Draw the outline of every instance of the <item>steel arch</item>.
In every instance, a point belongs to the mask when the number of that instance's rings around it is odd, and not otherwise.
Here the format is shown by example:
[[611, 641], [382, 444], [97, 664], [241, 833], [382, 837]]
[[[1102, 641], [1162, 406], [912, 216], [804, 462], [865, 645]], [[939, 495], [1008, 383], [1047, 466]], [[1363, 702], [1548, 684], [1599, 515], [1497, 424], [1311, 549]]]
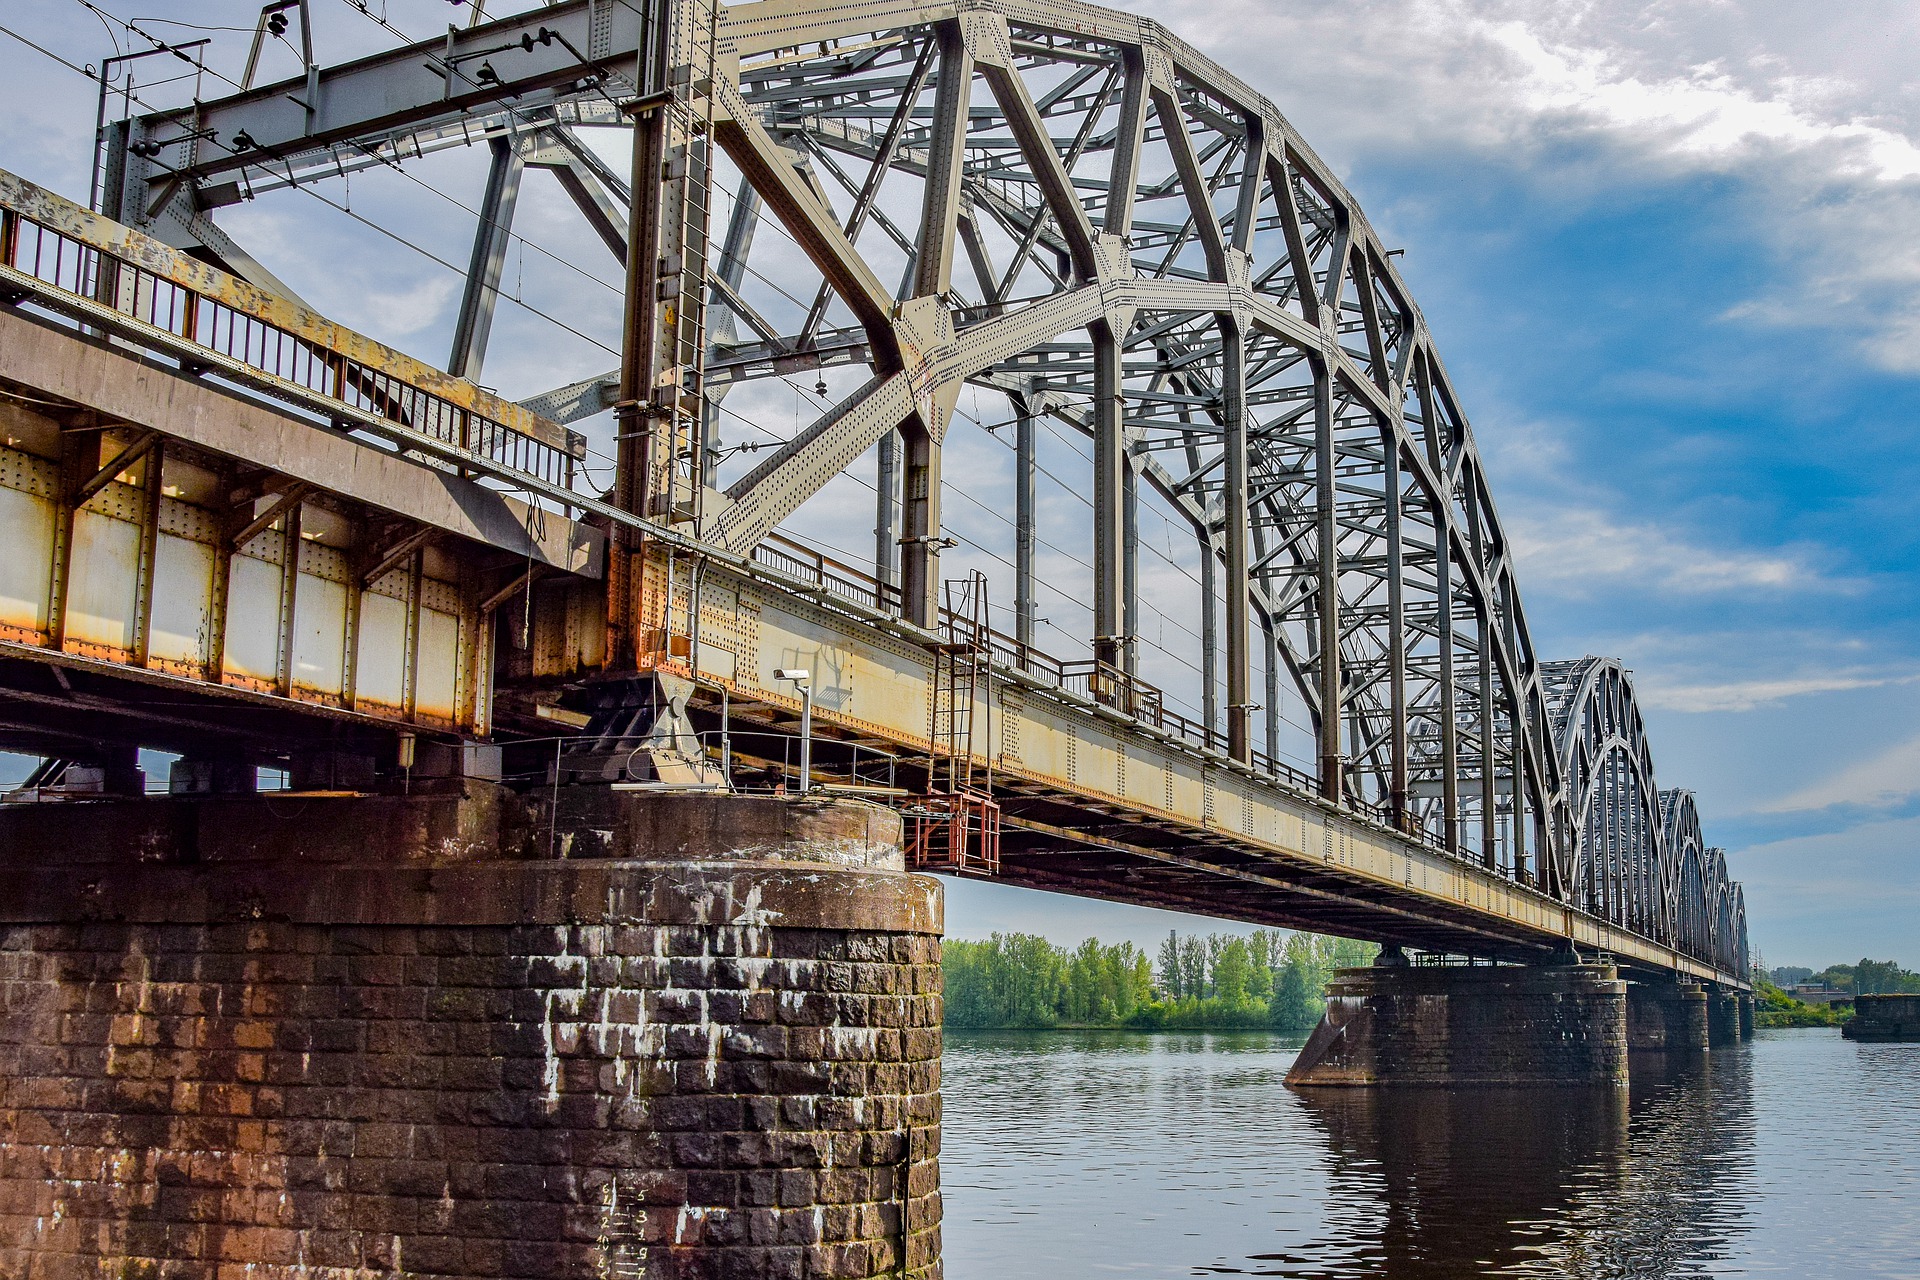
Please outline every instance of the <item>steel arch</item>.
[[[131, 123], [117, 150], [121, 216], [243, 266], [250, 261], [215, 229], [194, 193], [240, 173], [255, 192], [489, 136], [504, 188], [516, 164], [552, 165], [612, 250], [622, 250], [608, 195], [633, 196], [631, 230], [662, 250], [629, 256], [627, 367], [527, 401], [562, 422], [613, 406], [621, 416], [619, 506], [688, 523], [711, 546], [745, 553], [876, 444], [887, 458], [876, 577], [895, 585], [904, 620], [928, 628], [938, 620], [942, 444], [963, 386], [1005, 394], [1017, 418], [1052, 417], [1093, 441], [1093, 689], [1122, 710], [1135, 706], [1137, 642], [1129, 512], [1142, 483], [1188, 523], [1224, 590], [1224, 687], [1225, 742], [1235, 759], [1277, 770], [1272, 715], [1264, 761], [1253, 744], [1253, 669], [1294, 685], [1312, 723], [1319, 793], [1606, 919], [1704, 956], [1744, 927], [1737, 891], [1700, 845], [1690, 797], [1659, 793], [1630, 681], [1618, 662], [1543, 663], [1535, 652], [1502, 527], [1470, 427], [1420, 311], [1359, 205], [1270, 101], [1155, 22], [1071, 0], [861, 0], [612, 6], [572, 0], [449, 36], [431, 77], [400, 53]], [[722, 492], [712, 487], [721, 398], [743, 380], [832, 365], [867, 366], [871, 376]], [[453, 364], [477, 375], [499, 256], [484, 251], [512, 217], [511, 205], [486, 205]], [[571, 141], [576, 130], [636, 120], [636, 171], [661, 177], [628, 193]], [[632, 652], [624, 567], [615, 556], [612, 635]], [[491, 84], [461, 83], [465, 43], [492, 51]], [[1031, 628], [1032, 557], [1022, 556], [1022, 644]]]

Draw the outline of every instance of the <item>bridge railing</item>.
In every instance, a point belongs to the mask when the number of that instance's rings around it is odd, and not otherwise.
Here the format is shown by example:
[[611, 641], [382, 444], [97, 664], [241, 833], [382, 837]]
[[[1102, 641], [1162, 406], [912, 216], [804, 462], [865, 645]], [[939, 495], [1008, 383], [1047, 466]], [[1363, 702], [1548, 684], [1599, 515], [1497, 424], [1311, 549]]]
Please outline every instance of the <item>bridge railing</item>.
[[[1168, 708], [1161, 688], [1100, 660], [1064, 660], [990, 627], [986, 638], [995, 667], [1016, 671], [1044, 685], [1109, 706], [1131, 718], [1208, 750], [1224, 753], [1230, 748], [1226, 732]], [[899, 588], [799, 541], [776, 533], [765, 538], [752, 552], [754, 562], [870, 608], [896, 610], [902, 601]], [[1303, 791], [1314, 791], [1317, 782], [1311, 774], [1263, 752], [1253, 752], [1252, 765], [1258, 771]], [[1362, 811], [1384, 820], [1377, 807], [1360, 803]]]
[[[24, 295], [92, 328], [101, 307], [134, 323], [110, 326], [114, 337], [139, 345], [158, 334], [176, 339], [165, 352], [196, 373], [244, 374], [247, 382], [297, 406], [324, 413], [328, 401], [384, 420], [478, 460], [517, 471], [563, 489], [573, 488], [576, 462], [585, 456], [585, 437], [371, 340], [7, 173], [0, 172], [0, 281], [17, 298]], [[193, 357], [201, 351], [214, 358], [202, 365]]]

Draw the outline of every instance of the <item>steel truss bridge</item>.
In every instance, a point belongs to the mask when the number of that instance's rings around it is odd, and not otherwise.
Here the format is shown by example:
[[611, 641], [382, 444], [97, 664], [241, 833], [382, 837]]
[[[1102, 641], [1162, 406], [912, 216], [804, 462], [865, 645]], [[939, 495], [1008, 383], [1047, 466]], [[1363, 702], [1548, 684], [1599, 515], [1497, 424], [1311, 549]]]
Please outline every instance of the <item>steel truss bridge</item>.
[[[48, 794], [66, 774], [112, 790], [134, 744], [183, 753], [189, 788], [278, 760], [305, 786], [436, 759], [455, 772], [486, 742], [528, 768], [562, 753], [596, 695], [637, 672], [689, 678], [693, 723], [725, 734], [735, 771], [791, 783], [798, 696], [779, 668], [812, 670], [813, 782], [975, 796], [1001, 825], [997, 852], [976, 867], [1018, 884], [1514, 960], [1577, 946], [1640, 970], [1746, 985], [1743, 899], [1684, 790], [1660, 790], [1629, 673], [1613, 660], [1546, 661], [1536, 653], [1476, 443], [1421, 314], [1360, 208], [1270, 102], [1150, 20], [1066, 0], [912, 3], [902, 0], [569, 0], [183, 108], [136, 110], [104, 132], [95, 212], [11, 176], [0, 180], [0, 416], [0, 743], [45, 756]], [[222, 207], [475, 145], [490, 156], [453, 348], [443, 371], [320, 317], [215, 222]], [[626, 274], [621, 368], [512, 403], [479, 386], [527, 169], [549, 171]], [[981, 583], [946, 599], [942, 489], [981, 483], [941, 463], [963, 387], [1003, 396], [1016, 429], [1013, 493], [986, 495], [1016, 515], [1011, 632], [991, 626]], [[1066, 659], [1036, 646], [1036, 440], [1042, 427], [1090, 442], [1092, 635]], [[1182, 716], [1141, 675], [1138, 507], [1150, 499], [1192, 531], [1201, 579], [1201, 714]], [[749, 470], [722, 482], [722, 401], [751, 381], [818, 370], [850, 390]], [[875, 559], [856, 568], [780, 531], [832, 479], [878, 450]], [[588, 484], [578, 423], [612, 409], [617, 463], [611, 488]], [[1302, 707], [1312, 747], [1283, 760], [1282, 697]], [[631, 136], [631, 170], [606, 162], [603, 130]]]

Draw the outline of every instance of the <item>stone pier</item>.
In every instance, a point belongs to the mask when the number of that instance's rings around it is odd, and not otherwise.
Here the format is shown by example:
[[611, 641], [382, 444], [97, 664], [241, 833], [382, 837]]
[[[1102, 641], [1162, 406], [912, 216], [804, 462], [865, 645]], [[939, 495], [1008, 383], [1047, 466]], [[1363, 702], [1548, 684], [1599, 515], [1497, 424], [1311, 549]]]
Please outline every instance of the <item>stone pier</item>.
[[0, 820], [0, 1276], [364, 1280], [375, 1275], [561, 1279], [939, 1276], [940, 886], [902, 871], [897, 815], [860, 803], [560, 789], [557, 804], [469, 781], [403, 797], [220, 797], [12, 807]]
[[1709, 1043], [1713, 1047], [1720, 1047], [1737, 1043], [1742, 1039], [1741, 997], [1733, 993], [1711, 989], [1708, 994], [1707, 1010]]
[[1407, 966], [1401, 965], [1341, 970], [1328, 987], [1326, 1014], [1286, 1078], [1294, 1086], [1573, 1084], [1619, 1086], [1627, 1084], [1627, 988], [1612, 965], [1576, 964], [1541, 966]]
[[1862, 1041], [1920, 1041], [1920, 995], [1900, 994], [1868, 994], [1855, 997], [1855, 1015], [1842, 1025], [1842, 1034], [1847, 1038]]
[[1645, 982], [1630, 982], [1627, 987], [1627, 1033], [1629, 1050], [1640, 1052], [1701, 1053], [1709, 1050], [1708, 996], [1705, 989], [1697, 984], [1652, 980]]

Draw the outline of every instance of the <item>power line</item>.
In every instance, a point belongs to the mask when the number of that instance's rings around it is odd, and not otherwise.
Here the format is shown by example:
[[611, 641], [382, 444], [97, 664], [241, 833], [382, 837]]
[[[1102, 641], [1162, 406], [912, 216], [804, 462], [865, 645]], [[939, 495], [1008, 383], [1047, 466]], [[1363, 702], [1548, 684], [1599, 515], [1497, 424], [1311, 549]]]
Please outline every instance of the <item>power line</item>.
[[[296, 183], [289, 172], [288, 181], [290, 187], [345, 215], [435, 263], [462, 276], [468, 275], [466, 271], [406, 237], [328, 198], [312, 187]], [[620, 355], [619, 351], [517, 297], [495, 292], [523, 309], [616, 357]], [[88, 0], [74, 0], [92, 12], [118, 22], [129, 31], [149, 41], [157, 49], [172, 52], [172, 47], [127, 22], [99, 9]], [[71, 62], [8, 30], [8, 34], [92, 80], [94, 76]], [[158, 110], [136, 94], [129, 94], [130, 99], [149, 111]], [[215, 77], [238, 87], [236, 82], [216, 71], [206, 69]], [[206, 140], [234, 154], [240, 154], [212, 139]]]
[[95, 80], [95, 73], [66, 59], [60, 55], [40, 45], [10, 28], [0, 25], [0, 32], [14, 39], [60, 64], [86, 77], [90, 80]]

